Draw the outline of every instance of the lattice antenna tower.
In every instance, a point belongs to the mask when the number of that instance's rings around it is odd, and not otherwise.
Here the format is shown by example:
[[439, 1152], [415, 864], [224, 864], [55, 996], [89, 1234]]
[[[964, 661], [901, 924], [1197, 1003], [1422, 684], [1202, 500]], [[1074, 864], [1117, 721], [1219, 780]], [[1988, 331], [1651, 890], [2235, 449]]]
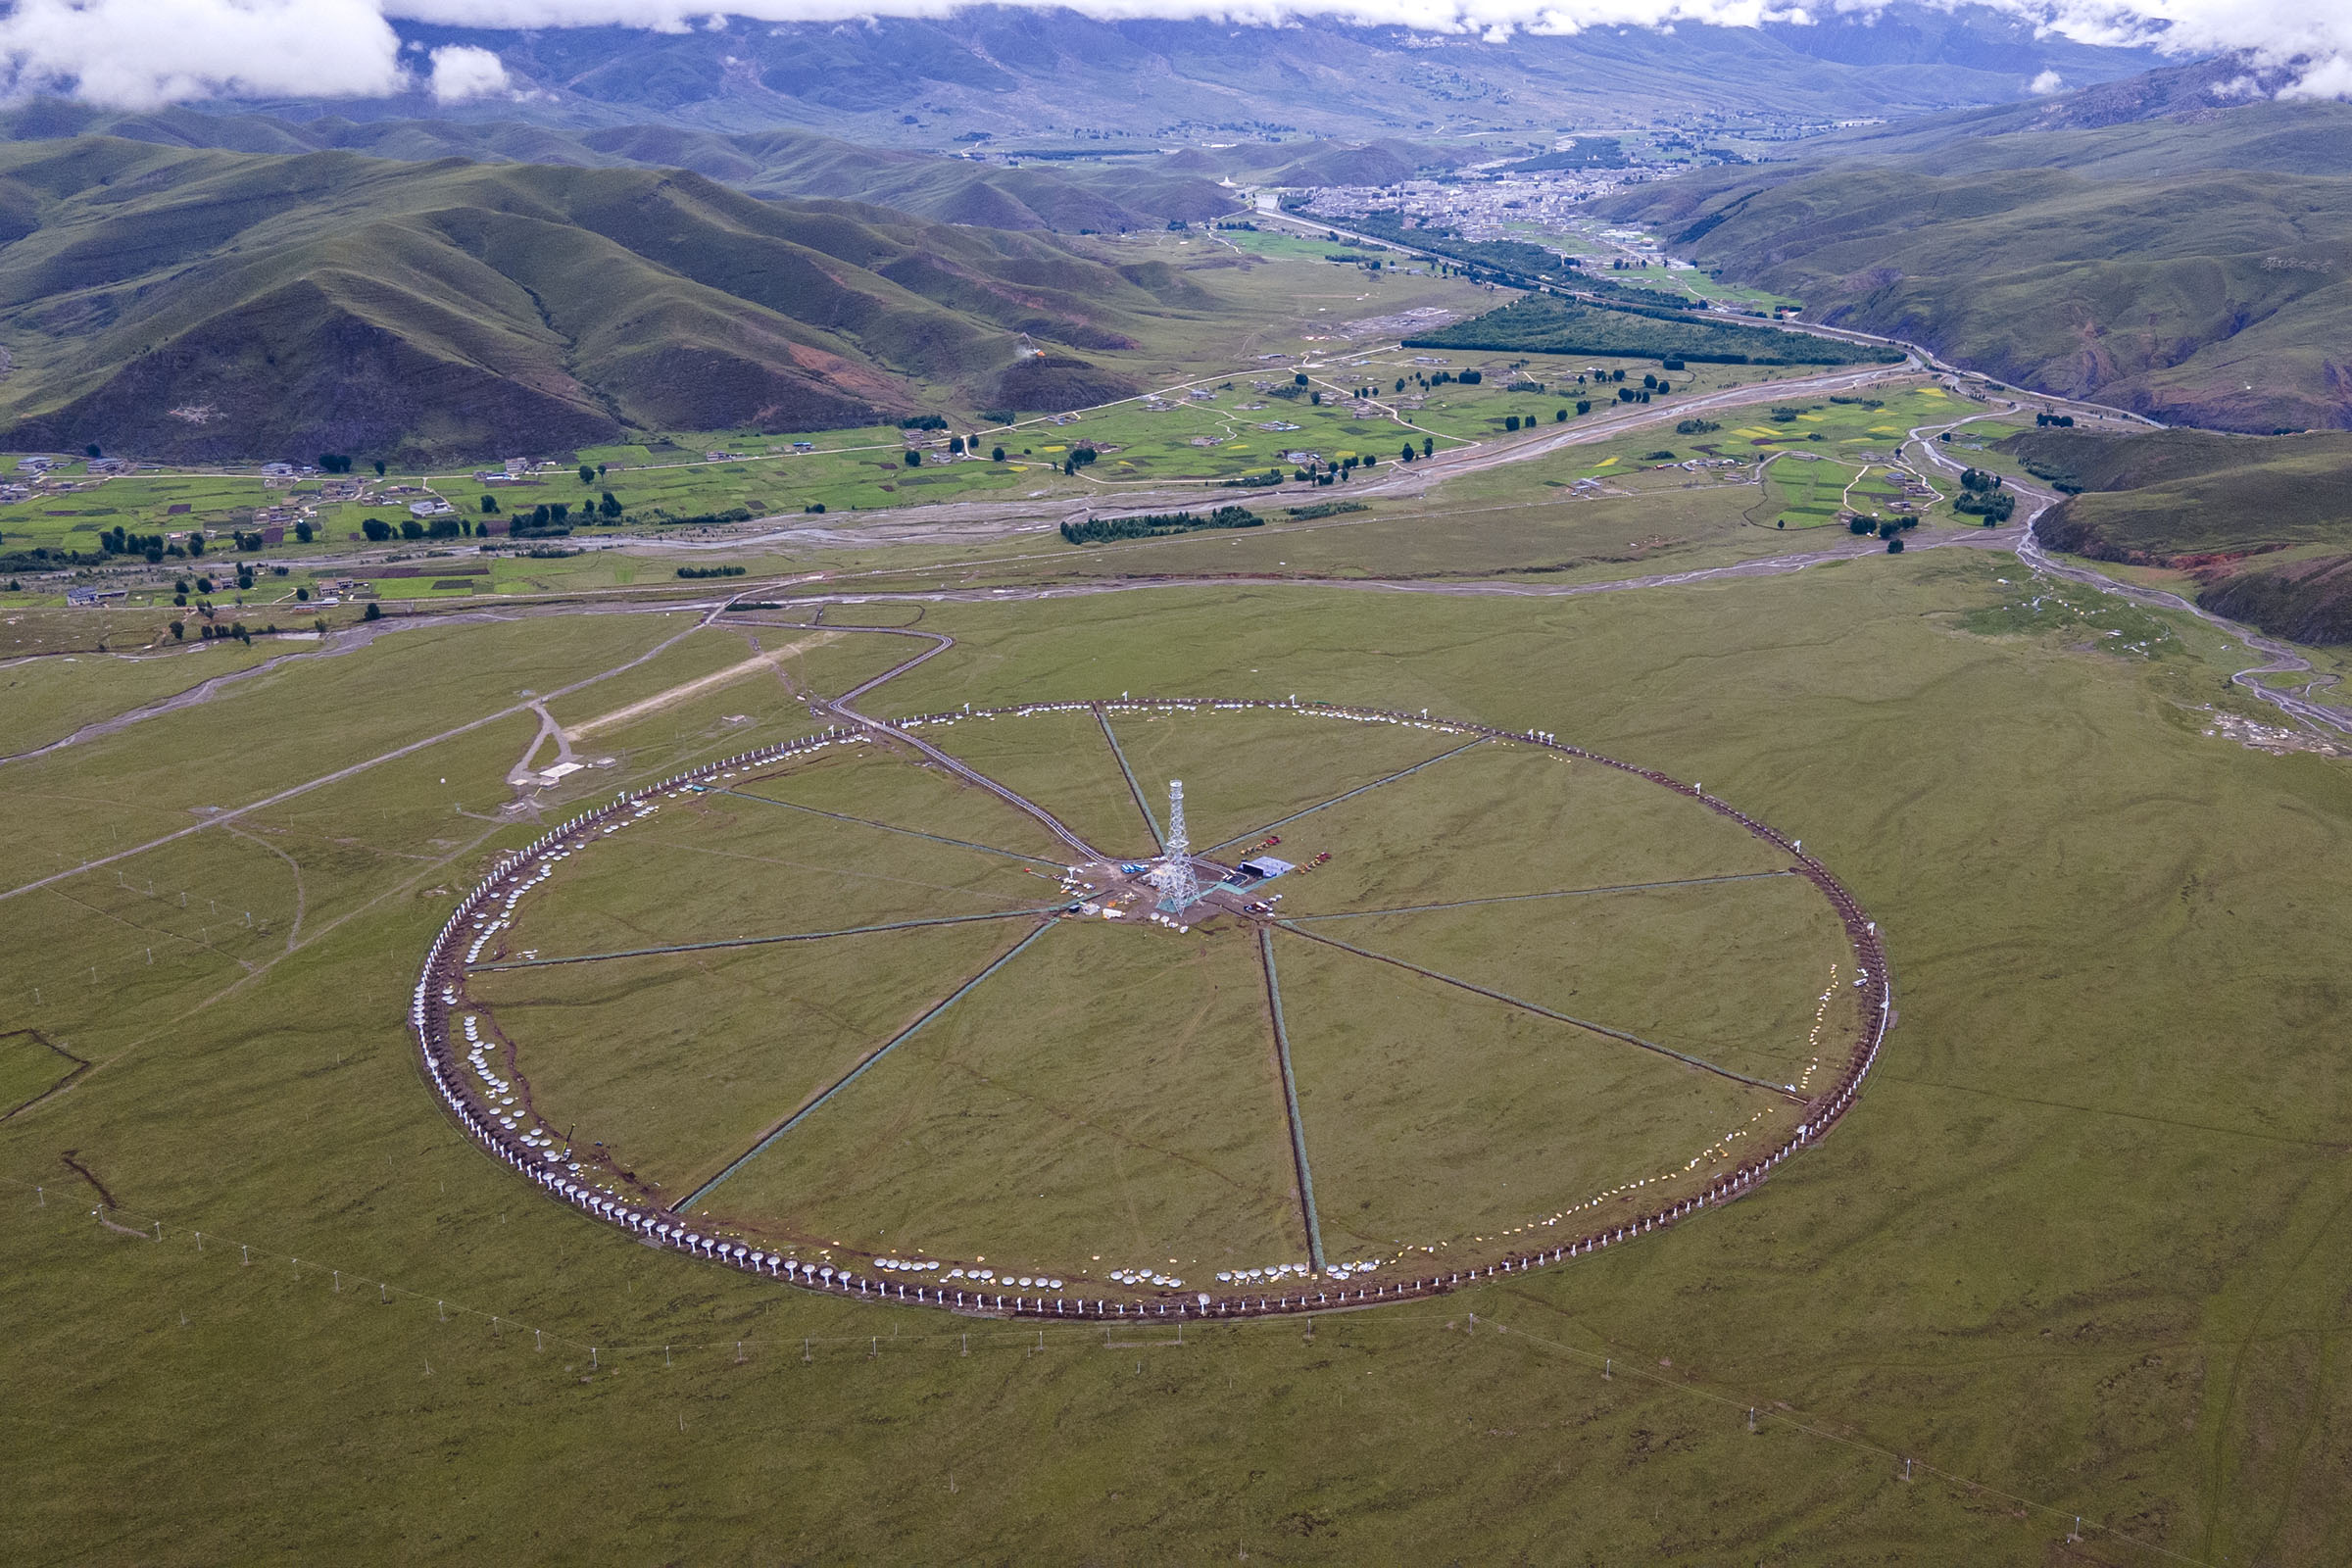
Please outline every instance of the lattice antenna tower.
[[1169, 788], [1168, 827], [1164, 843], [1162, 858], [1154, 878], [1162, 894], [1158, 906], [1160, 912], [1180, 915], [1200, 898], [1200, 890], [1189, 854], [1189, 838], [1184, 815], [1182, 780], [1171, 780]]

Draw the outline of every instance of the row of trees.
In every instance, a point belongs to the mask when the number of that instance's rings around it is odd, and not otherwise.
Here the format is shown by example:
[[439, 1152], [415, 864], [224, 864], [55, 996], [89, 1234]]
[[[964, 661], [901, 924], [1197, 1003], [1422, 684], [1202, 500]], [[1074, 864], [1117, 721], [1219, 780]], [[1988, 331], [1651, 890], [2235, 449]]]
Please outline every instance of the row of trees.
[[1190, 512], [1171, 514], [1143, 514], [1114, 518], [1090, 517], [1076, 524], [1065, 520], [1060, 527], [1061, 536], [1070, 544], [1089, 544], [1161, 536], [1195, 530], [1250, 528], [1262, 525], [1263, 519], [1243, 506], [1226, 505], [1204, 515]]

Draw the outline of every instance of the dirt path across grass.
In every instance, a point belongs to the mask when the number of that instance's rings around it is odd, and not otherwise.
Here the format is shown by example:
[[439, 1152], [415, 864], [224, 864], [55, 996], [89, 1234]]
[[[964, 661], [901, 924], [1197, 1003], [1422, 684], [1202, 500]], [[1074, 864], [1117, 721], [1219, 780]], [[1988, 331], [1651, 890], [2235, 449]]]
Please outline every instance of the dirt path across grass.
[[739, 662], [562, 730], [562, 736], [566, 742], [578, 742], [602, 730], [622, 725], [750, 677], [773, 669], [784, 661], [838, 639], [842, 632], [825, 631], [754, 656]]
[[[119, 851], [0, 892], [1, 902], [65, 881], [270, 808], [502, 720], [531, 710], [535, 703], [566, 695], [651, 661], [709, 622], [706, 615], [635, 658], [546, 694], [545, 698], [514, 704], [236, 808], [216, 812], [204, 820], [134, 847]], [[647, 607], [647, 612], [673, 612], [678, 607]]]

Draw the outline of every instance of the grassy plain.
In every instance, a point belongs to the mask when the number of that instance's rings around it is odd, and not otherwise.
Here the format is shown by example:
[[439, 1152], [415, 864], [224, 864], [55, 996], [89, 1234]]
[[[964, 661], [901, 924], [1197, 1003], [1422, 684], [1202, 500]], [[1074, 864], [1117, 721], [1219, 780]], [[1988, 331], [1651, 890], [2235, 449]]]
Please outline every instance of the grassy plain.
[[[1041, 806], [1089, 844], [1108, 855], [1150, 856], [1159, 847], [1152, 817], [1147, 816], [1092, 712], [1064, 712], [960, 719], [923, 729], [923, 738]], [[1108, 696], [1106, 691], [1083, 693], [1089, 700]], [[1164, 810], [1164, 788], [1153, 810]]]
[[1730, 1163], [1742, 1132], [1765, 1135], [1792, 1128], [1800, 1109], [1762, 1091], [1316, 943], [1277, 938], [1279, 972], [1327, 1255], [1402, 1261], [1408, 1270], [1465, 1264], [1493, 1255], [1494, 1242], [1531, 1248], [1552, 1234], [1578, 1235], [1643, 1200], [1674, 1200]]
[[543, 1124], [595, 1149], [653, 1201], [678, 1204], [810, 1097], [829, 1085], [1009, 944], [1027, 926], [991, 923], [902, 931], [764, 948], [747, 948], [484, 973], [467, 985], [489, 1031], [511, 1048], [499, 1065], [522, 1087], [524, 1102]]
[[1835, 1068], [1857, 1036], [1850, 1004], [1818, 1039], [1811, 1033], [1824, 990], [1849, 991], [1855, 964], [1835, 914], [1814, 885], [1794, 876], [1766, 874], [1760, 879], [1698, 883], [1552, 899], [1506, 896], [1511, 902], [1382, 915], [1310, 919], [1300, 928], [1641, 1037], [1750, 1077], [1792, 1086], [1825, 1061]]
[[[2352, 1553], [2352, 1426], [2341, 1379], [2347, 1112], [2338, 1047], [2352, 794], [2340, 761], [2266, 755], [2203, 733], [2222, 687], [2218, 636], [2167, 621], [2178, 652], [2116, 658], [2068, 624], [1968, 619], [2014, 603], [2015, 562], [1942, 550], [1750, 581], [1561, 601], [1361, 596], [1307, 588], [1150, 591], [1036, 606], [932, 605], [959, 646], [874, 696], [883, 711], [1176, 688], [1374, 702], [1539, 726], [1708, 784], [1820, 852], [1888, 932], [1901, 1021], [1853, 1116], [1754, 1197], [1622, 1250], [1408, 1309], [1206, 1330], [1148, 1348], [813, 1298], [650, 1251], [529, 1195], [435, 1113], [398, 1021], [416, 958], [454, 894], [531, 829], [477, 820], [532, 729], [519, 714], [256, 814], [254, 843], [212, 828], [111, 869], [0, 901], [0, 991], [15, 1016], [95, 1063], [71, 1089], [0, 1124], [11, 1395], [0, 1415], [12, 1485], [0, 1544], [12, 1559], [237, 1560], [723, 1557], [1357, 1561], [1372, 1555], [1654, 1563], [2336, 1561]], [[134, 821], [155, 790], [282, 788], [642, 653], [659, 629], [608, 615], [405, 632], [353, 656], [291, 666], [265, 688], [18, 768], [16, 885], [110, 837], [74, 800]], [[599, 782], [650, 778], [691, 749], [684, 740]], [[96, 1225], [97, 1181], [116, 1204], [142, 1241]], [[758, 715], [781, 727], [799, 708], [777, 688]]]
[[1238, 859], [1259, 831], [1283, 818], [1473, 742], [1475, 737], [1403, 726], [1308, 716], [1295, 712], [1206, 710], [1114, 714], [1110, 724], [1155, 813], [1164, 816], [1168, 780], [1186, 780], [1188, 824], [1195, 850]]
[[13, 1113], [63, 1084], [79, 1063], [29, 1029], [0, 1035], [0, 1118]]
[[[738, 1173], [708, 1203], [716, 1214], [784, 1215], [793, 1234], [867, 1251], [933, 1252], [1015, 1274], [1061, 1276], [1072, 1288], [1117, 1293], [1104, 1276], [1120, 1266], [1159, 1270], [1205, 1290], [1215, 1270], [1304, 1261], [1304, 1234], [1255, 943], [1243, 931], [1175, 935], [1078, 921], [1055, 926]], [[998, 931], [998, 952], [1012, 947], [1010, 932]]]
[[172, 698], [219, 677], [244, 671], [271, 658], [304, 648], [302, 644], [200, 641], [170, 652], [144, 656], [93, 655], [25, 660], [0, 665], [0, 700], [11, 715], [10, 749], [24, 752], [45, 745], [89, 724], [123, 713], [143, 704]]

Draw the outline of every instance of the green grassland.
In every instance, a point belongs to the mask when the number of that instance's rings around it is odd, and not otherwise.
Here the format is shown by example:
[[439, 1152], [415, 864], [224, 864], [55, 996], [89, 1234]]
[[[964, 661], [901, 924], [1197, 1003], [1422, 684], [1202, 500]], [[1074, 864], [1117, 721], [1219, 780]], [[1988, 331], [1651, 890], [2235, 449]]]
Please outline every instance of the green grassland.
[[[1242, 931], [1174, 939], [1185, 950], [1172, 961], [1153, 934], [1074, 922], [1054, 927], [741, 1171], [707, 1201], [722, 1217], [781, 1214], [796, 1234], [864, 1251], [934, 1252], [1014, 1273], [1059, 1275], [1093, 1293], [1117, 1294], [1102, 1277], [1118, 1266], [1152, 1266], [1206, 1289], [1213, 1270], [1305, 1260], [1304, 1240], [1255, 944]], [[941, 996], [977, 970], [941, 974]]]
[[[1669, 423], [1571, 444], [1545, 456], [1447, 478], [1420, 496], [1369, 498], [1363, 509], [1316, 518], [1291, 518], [1284, 505], [1251, 499], [1268, 522], [1262, 528], [1079, 547], [1016, 538], [990, 547], [940, 552], [926, 564], [914, 551], [828, 554], [826, 587], [915, 589], [1185, 574], [1471, 577], [1530, 575], [1567, 583], [1618, 575], [1629, 562], [1718, 564], [1820, 545], [1772, 528], [1783, 502], [1756, 489], [1753, 461], [1788, 450], [1836, 460], [1820, 464], [1774, 463], [1768, 472], [1822, 473], [1825, 504], [1836, 499], [1865, 464], [1884, 465], [1911, 424], [1948, 421], [1971, 406], [1935, 388], [1894, 388], [1856, 402], [1804, 399], [1790, 423], [1774, 422], [1767, 407], [1721, 413], [1714, 429], [1681, 434]], [[1920, 508], [1922, 526], [1980, 526], [1945, 501]], [[1876, 466], [1857, 488], [1856, 501], [1883, 499]], [[1579, 480], [1594, 480], [1598, 488], [1573, 490]], [[1316, 493], [1344, 497], [1346, 486]], [[1662, 450], [1676, 461], [1651, 461]]]
[[[481, 974], [467, 988], [487, 1035], [503, 1043], [499, 1071], [512, 1074], [537, 1122], [589, 1145], [650, 1201], [680, 1203], [808, 1099], [847, 1073], [863, 1054], [912, 1021], [957, 981], [982, 967], [1013, 939], [1004, 924], [887, 932], [784, 948], [745, 949]], [[806, 867], [770, 863], [765, 870], [804, 888], [812, 879]]]
[[665, 802], [654, 816], [562, 866], [545, 891], [518, 907], [513, 927], [499, 936], [497, 953], [550, 957], [871, 925], [909, 919], [1011, 910], [1054, 902], [1056, 888], [1012, 855], [956, 848], [815, 813], [850, 814], [974, 844], [1007, 840], [1018, 848], [1044, 836], [995, 798], [892, 759], [856, 757], [808, 764], [789, 778]]
[[170, 653], [140, 656], [120, 655], [67, 656], [43, 660], [25, 660], [0, 665], [0, 701], [10, 716], [10, 750], [28, 751], [146, 703], [166, 700], [223, 675], [237, 673], [288, 651], [288, 645], [259, 642], [250, 647], [236, 642], [200, 642]]
[[[922, 729], [922, 738], [1043, 807], [1086, 842], [1106, 854], [1145, 857], [1156, 852], [1158, 840], [1092, 714], [1061, 712], [961, 719]], [[1089, 700], [1112, 695], [1097, 689], [1081, 694]]]
[[1777, 463], [1766, 474], [1764, 512], [1772, 514], [1775, 527], [1813, 527], [1835, 522], [1845, 505], [1844, 494], [1857, 472], [1834, 462], [1799, 462]]
[[0, 1035], [0, 1116], [10, 1115], [59, 1087], [70, 1077], [79, 1063], [30, 1030], [22, 1030]]
[[[492, 936], [466, 993], [528, 1116], [608, 1164], [623, 1185], [771, 1244], [826, 1244], [825, 1261], [920, 1245], [966, 1265], [1013, 1254], [1089, 1294], [1119, 1293], [1102, 1268], [1166, 1256], [1170, 1272], [1255, 1266], [1289, 1222], [1222, 1212], [1205, 1192], [1168, 1206], [1142, 1194], [1169, 1183], [1168, 1161], [1261, 1197], [1282, 1183], [1232, 1167], [1236, 1149], [1289, 1149], [1268, 1085], [1270, 1036], [1250, 935], [1204, 921], [1198, 954], [1167, 934], [1091, 924], [1009, 958], [1040, 913], [1061, 907], [1051, 839], [1013, 807], [931, 768], [863, 746], [652, 803], [650, 814], [568, 856]], [[1852, 1046], [1851, 1018], [1826, 1038], [1805, 1031], [1843, 944], [1810, 885], [1714, 881], [1637, 900], [1530, 898], [1599, 877], [1624, 882], [1778, 875], [1777, 858], [1683, 800], [1612, 769], [1506, 749], [1441, 725], [1349, 722], [1310, 711], [1134, 710], [1108, 715], [1118, 752], [1087, 711], [974, 719], [1027, 745], [1038, 804], [1076, 818], [1105, 756], [1123, 756], [1154, 801], [1169, 776], [1187, 778], [1196, 844], [1237, 860], [1269, 826], [1339, 860], [1297, 869], [1276, 885], [1302, 907], [1361, 911], [1343, 940], [1623, 1029], [1791, 1085]], [[1613, 1096], [1643, 1098], [1637, 1140], [1618, 1137], [1616, 1102], [1537, 1077], [1487, 1087], [1585, 1150], [1571, 1185], [1607, 1166], [1672, 1200], [1720, 1174], [1697, 1154], [1727, 1137], [1720, 1092], [1677, 1098], [1645, 1061], [1610, 1074]], [[1458, 1267], [1493, 1253], [1489, 1209], [1430, 1210], [1431, 1176], [1387, 1109], [1356, 1118], [1336, 1099], [1315, 1113], [1312, 1143], [1343, 1160], [1348, 1216], [1414, 1212], [1414, 1236], [1436, 1221]], [[1508, 1061], [1516, 1033], [1457, 1017], [1443, 981], [1415, 977], [1402, 998], [1385, 995], [1376, 1015], [1325, 1021], [1318, 988], [1284, 1004], [1293, 1033], [1421, 1057], [1432, 1042]], [[816, 1097], [1002, 956], [1007, 971], [821, 1104]], [[1417, 859], [1416, 898], [1474, 901], [1446, 910], [1383, 914], [1371, 867]], [[1132, 1057], [1144, 1019], [1200, 991], [1211, 997], [1184, 1025], [1177, 1055]], [[1545, 1021], [1538, 1056], [1641, 1050]], [[1423, 1114], [1471, 1137], [1477, 1118], [1419, 1093]], [[1588, 990], [1537, 974], [1558, 959], [1597, 971]], [[1650, 1176], [1659, 1139], [1689, 1146], [1671, 1179]], [[599, 687], [640, 682], [689, 650], [683, 644]], [[1399, 850], [1395, 829], [1431, 827], [1435, 853]], [[768, 1133], [805, 1110], [810, 1120], [732, 1169]], [[1504, 933], [1490, 953], [1464, 953], [1463, 929]], [[1598, 1202], [1593, 1191], [1554, 1189], [1558, 1204]], [[1494, 1158], [1537, 1157], [1502, 1139]], [[977, 1108], [956, 1087], [988, 1086]]]
[[2003, 445], [2033, 473], [2074, 492], [2038, 525], [2042, 537], [2053, 546], [2102, 561], [2180, 569], [2188, 574], [2176, 585], [2210, 610], [2306, 643], [2338, 646], [2352, 639], [2352, 440], [2333, 432], [2253, 439], [2183, 429], [2121, 435], [2100, 430], [2024, 430]]
[[1473, 737], [1393, 725], [1357, 723], [1293, 712], [1212, 711], [1112, 714], [1111, 726], [1155, 816], [1165, 815], [1167, 781], [1180, 778], [1186, 782], [1188, 824], [1195, 849], [1237, 858], [1268, 824], [1469, 744]]
[[1596, 893], [1486, 895], [1510, 902], [1389, 914], [1310, 918], [1302, 928], [1626, 1032], [1768, 1083], [1796, 1084], [1818, 1062], [1838, 1063], [1855, 1037], [1850, 1023], [1817, 1041], [1810, 1036], [1823, 988], [1850, 989], [1854, 963], [1838, 921], [1816, 888], [1793, 876], [1747, 871], [1746, 878]]
[[1295, 939], [1278, 944], [1285, 1006], [1326, 1250], [1339, 1257], [1407, 1258], [1408, 1266], [1467, 1265], [1509, 1237], [1524, 1246], [1560, 1227], [1593, 1228], [1639, 1200], [1675, 1200], [1736, 1157], [1740, 1130], [1761, 1138], [1792, 1128], [1802, 1108], [1754, 1089], [1464, 993], [1441, 991], [1407, 974]]
[[1556, 753], [1498, 743], [1460, 755], [1393, 785], [1340, 803], [1286, 831], [1286, 850], [1296, 845], [1301, 858], [1331, 848], [1335, 858], [1310, 876], [1286, 885], [1285, 916], [1324, 916], [1346, 911], [1422, 906], [1483, 898], [1783, 870], [1787, 859], [1740, 828], [1645, 780], [1597, 763], [1565, 759]]
[[[1050, 604], [923, 606], [959, 644], [869, 700], [883, 712], [1167, 688], [1371, 702], [1538, 726], [1692, 779], [1806, 841], [1888, 933], [1900, 1022], [1852, 1115], [1752, 1197], [1621, 1250], [1406, 1309], [1134, 1337], [957, 1321], [813, 1298], [650, 1250], [535, 1197], [437, 1114], [399, 1022], [419, 954], [456, 895], [533, 828], [482, 819], [534, 725], [518, 713], [122, 862], [0, 902], [0, 988], [14, 1018], [94, 1063], [69, 1090], [0, 1123], [2, 1319], [16, 1353], [0, 1436], [15, 1481], [0, 1539], [11, 1558], [162, 1562], [754, 1557], [1350, 1561], [1372, 1556], [1658, 1562], [2337, 1561], [2351, 1551], [2340, 1378], [2345, 1117], [2337, 1043], [2352, 791], [2337, 760], [2266, 755], [2203, 733], [2222, 688], [2215, 633], [2164, 616], [2179, 655], [2113, 658], [2070, 626], [1968, 620], [2016, 602], [2008, 559], [1937, 550], [1770, 578], [1560, 601], [1353, 595], [1307, 587], [1152, 590]], [[618, 665], [685, 626], [683, 617], [552, 615], [407, 630], [32, 763], [9, 763], [12, 883], [194, 821], [189, 805], [245, 803]], [[651, 745], [597, 780], [610, 790], [747, 744], [718, 731]], [[746, 683], [711, 700], [780, 734], [808, 715], [780, 683]], [[1238, 1212], [1231, 1183], [1168, 1179], [1140, 1194]], [[1427, 866], [1432, 836], [1397, 823], [1398, 866]], [[1002, 1158], [1096, 1146], [1026, 1131]], [[1014, 748], [1013, 720], [936, 733]], [[1545, 1138], [1520, 1103], [1485, 1103], [1496, 1125]], [[1464, 1162], [1490, 1159], [1494, 1143], [1432, 1128]], [[1165, 1004], [1104, 1023], [1169, 1036]], [[1301, 882], [1314, 891], [1376, 859], [1353, 852]], [[1551, 1207], [1497, 1202], [1497, 1228], [1540, 1222]], [[1104, 1102], [1141, 1081], [1097, 1054]], [[1441, 1063], [1377, 1050], [1354, 1058], [1431, 1074]], [[1464, 1168], [1482, 1194], [1519, 1178], [1496, 1163]], [[123, 1223], [158, 1242], [101, 1228], [94, 1177]], [[902, 1225], [956, 1222], [911, 1193]]]

